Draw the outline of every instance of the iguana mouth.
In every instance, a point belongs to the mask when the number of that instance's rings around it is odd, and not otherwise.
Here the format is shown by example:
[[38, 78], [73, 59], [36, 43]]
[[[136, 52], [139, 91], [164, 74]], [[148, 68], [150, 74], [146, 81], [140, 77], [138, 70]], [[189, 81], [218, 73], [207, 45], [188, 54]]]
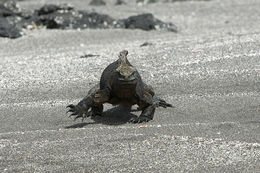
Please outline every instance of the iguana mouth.
[[136, 78], [135, 77], [131, 75], [132, 76], [126, 77], [128, 78], [120, 77], [117, 79], [120, 80], [120, 81], [128, 83], [134, 81]]

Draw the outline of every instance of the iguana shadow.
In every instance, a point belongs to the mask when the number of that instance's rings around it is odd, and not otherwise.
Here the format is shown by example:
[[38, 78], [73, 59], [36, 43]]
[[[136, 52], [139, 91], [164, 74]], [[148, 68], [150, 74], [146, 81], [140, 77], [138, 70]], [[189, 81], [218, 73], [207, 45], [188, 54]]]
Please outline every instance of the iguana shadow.
[[67, 129], [74, 128], [81, 128], [90, 124], [97, 124], [112, 125], [116, 126], [117, 125], [121, 125], [129, 122], [130, 119], [134, 117], [138, 117], [135, 114], [131, 113], [131, 112], [130, 108], [125, 107], [121, 106], [116, 106], [118, 107], [114, 107], [103, 112], [102, 116], [98, 116], [92, 117], [90, 118], [95, 121], [93, 122], [83, 122], [74, 124], [70, 126], [66, 126], [65, 128]]

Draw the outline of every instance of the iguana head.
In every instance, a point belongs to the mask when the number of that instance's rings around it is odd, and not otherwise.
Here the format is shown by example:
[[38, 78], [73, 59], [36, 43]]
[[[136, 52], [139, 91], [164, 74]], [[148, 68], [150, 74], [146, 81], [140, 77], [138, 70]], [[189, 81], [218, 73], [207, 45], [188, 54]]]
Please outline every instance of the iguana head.
[[136, 79], [135, 75], [136, 69], [128, 63], [127, 57], [128, 53], [128, 51], [126, 50], [124, 50], [119, 53], [118, 66], [116, 69], [116, 70], [119, 74], [118, 80], [122, 81], [126, 81], [126, 82], [135, 80]]

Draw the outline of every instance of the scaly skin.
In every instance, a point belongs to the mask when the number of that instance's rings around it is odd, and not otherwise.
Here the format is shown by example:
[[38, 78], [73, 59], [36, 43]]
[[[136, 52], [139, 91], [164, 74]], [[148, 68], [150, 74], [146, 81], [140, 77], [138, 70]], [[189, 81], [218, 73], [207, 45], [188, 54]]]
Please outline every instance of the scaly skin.
[[119, 59], [106, 67], [101, 76], [100, 83], [93, 87], [89, 92], [87, 96], [76, 105], [71, 104], [67, 106], [69, 108], [68, 112], [72, 112], [70, 116], [74, 116], [76, 118], [82, 118], [82, 122], [86, 117], [93, 116], [102, 115], [104, 103], [109, 103], [113, 105], [118, 105], [131, 106], [136, 104], [139, 106], [137, 111], [142, 111], [139, 117], [130, 119], [130, 123], [138, 123], [147, 122], [153, 119], [154, 115], [155, 109], [160, 106], [165, 108], [168, 107], [172, 107], [172, 105], [159, 98], [155, 96], [154, 91], [152, 87], [145, 84], [142, 80], [140, 75], [136, 69], [130, 64], [127, 58], [128, 51], [124, 50], [119, 53]]

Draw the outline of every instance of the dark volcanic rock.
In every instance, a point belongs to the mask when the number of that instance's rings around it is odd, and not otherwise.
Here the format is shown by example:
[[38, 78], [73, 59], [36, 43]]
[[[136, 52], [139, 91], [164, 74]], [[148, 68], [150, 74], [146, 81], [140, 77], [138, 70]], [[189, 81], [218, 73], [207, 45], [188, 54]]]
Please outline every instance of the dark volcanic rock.
[[2, 4], [0, 4], [0, 37], [6, 37], [13, 38], [17, 38], [21, 36], [21, 30], [16, 27], [15, 23], [21, 19], [22, 14], [16, 5], [16, 3], [12, 1], [10, 1]]
[[165, 23], [161, 21], [158, 19], [154, 18], [154, 16], [150, 13], [147, 13], [139, 15], [128, 17], [130, 18], [124, 19], [122, 20], [124, 24], [125, 28], [134, 29], [140, 29], [149, 31], [150, 30], [166, 30], [170, 31], [177, 32], [177, 28], [174, 24], [170, 23]]
[[102, 0], [93, 0], [88, 4], [91, 5], [97, 6], [106, 5], [106, 3]]
[[159, 0], [136, 0], [136, 3], [139, 4], [146, 4], [151, 3], [155, 3]]
[[81, 58], [85, 58], [94, 57], [98, 57], [100, 55], [92, 54], [86, 54], [79, 57]]
[[22, 11], [17, 5], [14, 1], [8, 1], [0, 5], [0, 17], [3, 17], [7, 19], [8, 23], [16, 27], [21, 29], [24, 24], [24, 21], [30, 18], [30, 14], [26, 14], [28, 13]]
[[13, 11], [12, 11], [4, 6], [4, 4], [0, 4], [0, 16], [3, 16], [4, 17], [13, 15]]
[[35, 22], [38, 25], [42, 25], [47, 27], [45, 28], [54, 29], [76, 29], [81, 28], [79, 29], [90, 28], [94, 29], [99, 28], [113, 28], [114, 22], [116, 20], [107, 15], [94, 12], [78, 11], [76, 11], [72, 8], [62, 8], [55, 5], [46, 5], [45, 7], [35, 11], [35, 14], [38, 14], [38, 17]]
[[17, 15], [21, 15], [20, 11], [19, 10], [19, 9], [14, 1], [10, 1], [6, 2], [2, 4], [0, 4], [0, 16], [4, 17]]
[[76, 12], [73, 7], [66, 5], [56, 5], [48, 4], [50, 5], [46, 5], [39, 9], [34, 11], [34, 23], [37, 25], [42, 25], [47, 27], [45, 28], [54, 29], [71, 29], [73, 28], [73, 24], [75, 24], [78, 16], [77, 17]]
[[52, 4], [46, 5], [36, 10], [32, 13], [26, 13], [22, 11], [18, 8], [14, 2], [5, 3], [0, 6], [1, 28], [1, 34], [0, 36], [5, 37], [16, 38], [21, 36], [21, 28], [31, 29], [35, 29], [45, 27], [49, 29], [79, 29], [90, 28], [94, 29], [99, 28], [105, 29], [106, 28], [123, 28], [130, 29], [155, 30], [164, 30], [176, 32], [177, 31], [176, 26], [171, 23], [165, 23], [156, 18], [150, 13], [133, 16], [126, 19], [121, 19], [117, 20], [109, 16], [110, 15], [100, 14], [96, 12], [80, 11], [75, 10], [74, 8], [68, 5], [54, 5]]
[[85, 11], [79, 11], [79, 15], [80, 17], [77, 21], [74, 27], [75, 28], [93, 28], [91, 29], [98, 28], [113, 28], [115, 23], [116, 23], [116, 20], [109, 16], [104, 14], [100, 14], [95, 12], [91, 12], [89, 13]]
[[47, 4], [48, 5], [45, 5], [39, 9], [34, 11], [36, 12], [35, 13], [38, 15], [44, 15], [49, 14], [60, 11], [61, 13], [63, 12], [67, 12], [73, 10], [74, 10], [74, 8], [66, 4], [60, 5]]
[[122, 5], [127, 3], [123, 0], [117, 0], [115, 4], [116, 5]]
[[139, 46], [141, 47], [150, 46], [154, 44], [150, 42], [144, 42], [144, 43]]
[[21, 36], [21, 30], [20, 30], [13, 25], [8, 22], [7, 19], [6, 19], [2, 17], [0, 17], [0, 37], [2, 37], [17, 38]]

